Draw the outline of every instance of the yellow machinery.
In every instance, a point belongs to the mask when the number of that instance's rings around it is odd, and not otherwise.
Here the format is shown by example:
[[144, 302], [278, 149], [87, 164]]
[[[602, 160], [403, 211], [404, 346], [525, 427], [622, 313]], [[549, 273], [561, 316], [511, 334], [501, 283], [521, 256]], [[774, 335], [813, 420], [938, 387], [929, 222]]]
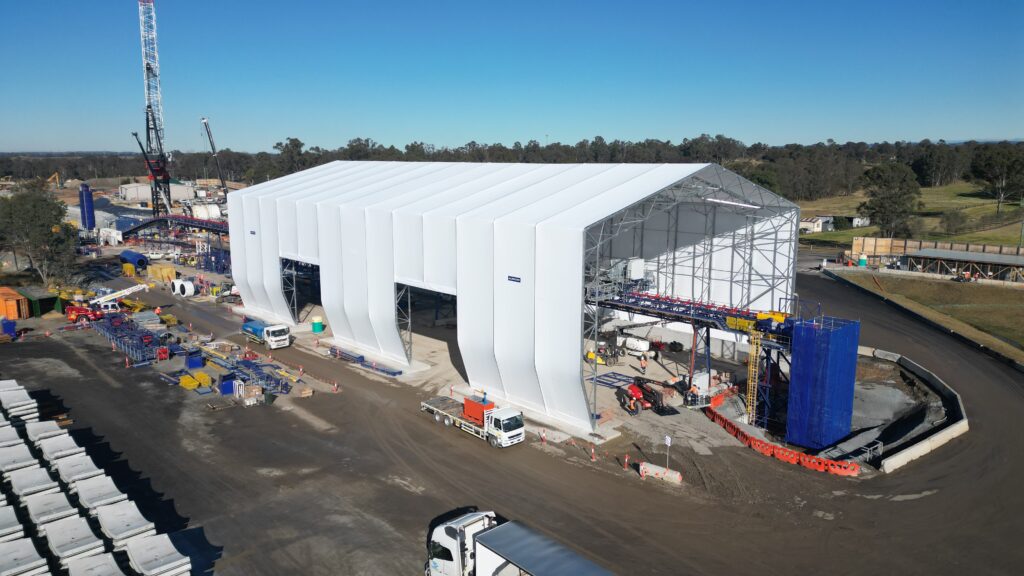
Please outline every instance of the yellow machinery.
[[212, 378], [208, 373], [201, 371], [196, 371], [193, 375], [199, 386], [207, 387], [211, 386], [212, 382]]
[[748, 424], [753, 425], [756, 414], [757, 390], [759, 378], [759, 364], [761, 352], [762, 333], [756, 330], [750, 330], [748, 341], [748, 374], [746, 392], [746, 405], [748, 420]]
[[152, 264], [147, 269], [147, 273], [150, 279], [161, 282], [172, 282], [177, 276], [174, 266], [170, 264]]
[[189, 374], [185, 374], [179, 377], [179, 386], [187, 390], [195, 390], [199, 386], [199, 382], [196, 378]]
[[120, 305], [132, 313], [136, 313], [142, 311], [147, 306], [140, 300], [138, 300], [125, 298], [120, 301]]
[[52, 184], [58, 189], [62, 189], [64, 186], [64, 184], [59, 171], [56, 171], [46, 180], [47, 184]]

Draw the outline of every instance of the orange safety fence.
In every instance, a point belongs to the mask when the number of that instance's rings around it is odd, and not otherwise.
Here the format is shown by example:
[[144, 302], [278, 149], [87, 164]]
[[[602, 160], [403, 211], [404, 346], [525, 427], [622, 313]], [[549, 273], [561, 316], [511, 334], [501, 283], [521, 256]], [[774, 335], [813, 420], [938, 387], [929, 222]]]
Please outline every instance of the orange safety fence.
[[713, 408], [717, 408], [721, 406], [727, 398], [738, 394], [739, 390], [739, 386], [733, 386], [718, 394], [712, 397], [710, 401], [710, 406]]
[[[857, 462], [830, 460], [807, 454], [752, 437], [739, 428], [736, 424], [715, 410], [715, 398], [728, 394], [728, 391], [712, 399], [712, 406], [704, 409], [706, 416], [739, 440], [742, 444], [767, 457], [772, 457], [783, 462], [801, 466], [808, 469], [840, 476], [859, 476], [860, 466]], [[720, 400], [717, 405], [722, 405]]]

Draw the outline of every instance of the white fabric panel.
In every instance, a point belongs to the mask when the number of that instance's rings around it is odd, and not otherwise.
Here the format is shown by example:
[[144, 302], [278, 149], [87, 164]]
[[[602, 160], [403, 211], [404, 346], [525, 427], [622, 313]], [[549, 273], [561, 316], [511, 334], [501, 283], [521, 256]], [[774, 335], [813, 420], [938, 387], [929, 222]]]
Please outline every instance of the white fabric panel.
[[[620, 185], [650, 170], [648, 165], [619, 165], [595, 172], [590, 177], [563, 188], [556, 194], [541, 192], [535, 202], [495, 220], [494, 224], [495, 244], [494, 259], [495, 275], [494, 343], [496, 359], [502, 379], [507, 382], [515, 382], [518, 401], [550, 415], [550, 408], [537, 374], [535, 353], [536, 345], [537, 321], [546, 329], [548, 323], [546, 319], [536, 317], [537, 277], [551, 273], [550, 269], [539, 270], [536, 265], [536, 224], [563, 211], [572, 209], [588, 199]], [[564, 360], [578, 363], [578, 357]], [[509, 281], [513, 277], [520, 278], [519, 282]], [[563, 266], [572, 266], [572, 263], [559, 263]]]
[[[297, 252], [313, 259], [313, 263], [319, 263], [321, 245], [319, 241], [319, 221], [318, 206], [320, 202], [327, 201], [338, 196], [345, 190], [357, 183], [365, 184], [372, 183], [373, 179], [393, 168], [386, 162], [341, 162], [353, 167], [338, 177], [309, 189], [295, 198], [295, 216], [297, 223]], [[328, 244], [323, 247], [333, 246]]]
[[506, 196], [516, 191], [575, 168], [575, 165], [529, 165], [517, 164], [511, 166], [511, 172], [496, 173], [496, 177], [506, 173], [508, 178], [487, 186], [492, 179], [480, 183], [486, 186], [480, 189], [467, 191], [459, 199], [452, 199], [445, 205], [422, 213], [423, 231], [423, 255], [424, 279], [428, 287], [434, 290], [454, 294], [458, 283], [457, 267], [458, 255], [458, 244], [456, 230], [456, 219], [459, 215]]
[[277, 198], [285, 191], [306, 186], [308, 182], [313, 181], [320, 177], [337, 172], [339, 167], [331, 163], [292, 175], [287, 180], [283, 179], [273, 181], [245, 195], [244, 202], [257, 204], [259, 212], [258, 235], [260, 242], [260, 252], [263, 288], [267, 300], [261, 300], [260, 307], [267, 319], [288, 324], [295, 324], [283, 294], [281, 274], [279, 231], [283, 220], [279, 216]]
[[316, 241], [312, 242], [302, 251], [299, 246], [299, 235], [301, 230], [311, 229], [311, 235], [315, 240], [316, 228], [315, 216], [307, 221], [299, 220], [297, 203], [301, 199], [308, 198], [332, 187], [352, 173], [372, 168], [368, 165], [359, 163], [335, 161], [328, 164], [329, 169], [317, 173], [315, 177], [298, 184], [290, 185], [287, 190], [274, 195], [277, 201], [276, 211], [279, 224], [280, 256], [313, 264], [317, 263]]
[[475, 170], [463, 170], [450, 164], [439, 169], [421, 173], [420, 177], [399, 184], [371, 196], [365, 196], [348, 204], [345, 210], [364, 210], [367, 234], [367, 250], [366, 275], [369, 287], [367, 299], [370, 320], [382, 354], [403, 363], [407, 360], [396, 322], [395, 301], [396, 259], [393, 211], [396, 205], [434, 194], [450, 185], [458, 184], [474, 177]]
[[[382, 163], [381, 168], [365, 172], [332, 190], [330, 195], [316, 203], [317, 230], [320, 249], [321, 299], [335, 341], [344, 345], [370, 351], [377, 351], [376, 339], [369, 341], [360, 341], [354, 332], [345, 301], [345, 295], [351, 287], [346, 284], [344, 272], [345, 262], [343, 251], [344, 241], [341, 205], [350, 197], [357, 197], [387, 186], [393, 181], [423, 165]], [[301, 216], [303, 211], [301, 206], [297, 213]]]
[[[230, 232], [230, 220], [241, 214], [243, 227], [240, 232], [243, 239], [241, 252], [244, 256], [244, 277], [250, 296], [246, 299], [243, 289], [240, 288], [246, 309], [264, 316], [276, 316], [264, 279], [266, 273], [264, 249], [262, 238], [264, 228], [260, 210], [260, 197], [264, 194], [270, 194], [294, 183], [302, 181], [329, 167], [325, 165], [278, 179], [229, 194], [229, 201], [232, 196], [237, 196], [229, 222]], [[271, 266], [271, 273], [280, 277], [279, 265]], [[275, 258], [279, 250], [274, 245], [271, 250], [274, 256], [267, 255], [266, 259]], [[276, 222], [269, 227], [276, 231]], [[233, 274], [233, 278], [238, 282], [240, 277]], [[237, 242], [232, 244], [233, 250]]]
[[280, 257], [279, 232], [279, 225], [280, 221], [277, 217], [276, 199], [270, 196], [260, 196], [255, 199], [259, 206], [260, 214], [260, 233], [263, 276], [263, 285], [268, 298], [269, 311], [273, 314], [274, 318], [292, 324], [294, 323], [283, 293]]
[[[335, 340], [344, 341], [352, 341], [352, 332], [344, 309], [342, 272], [340, 211], [332, 207], [322, 207], [315, 212], [317, 222], [318, 242], [321, 247], [318, 260], [321, 290], [321, 301], [326, 319]], [[298, 214], [303, 213], [299, 209]]]
[[[513, 308], [520, 299], [514, 297], [512, 302], [499, 301], [496, 289], [497, 276], [503, 274], [503, 281], [508, 282], [507, 275], [517, 275], [508, 268], [500, 271], [495, 265], [496, 248], [501, 240], [494, 228], [494, 219], [551, 195], [575, 183], [610, 169], [610, 165], [581, 165], [572, 170], [564, 172], [490, 202], [457, 218], [458, 234], [458, 260], [457, 264], [460, 326], [458, 335], [460, 350], [472, 385], [482, 387], [490, 392], [502, 394], [511, 400], [537, 410], [544, 410], [535, 379], [525, 382], [517, 381], [500, 372], [498, 361], [496, 308]], [[529, 246], [520, 246], [520, 251], [532, 250], [532, 241]], [[531, 367], [522, 367], [524, 372], [533, 371]], [[528, 316], [524, 314], [519, 317], [526, 322]], [[530, 276], [534, 271], [522, 271]]]
[[229, 227], [229, 237], [239, 240], [230, 244], [231, 256], [231, 268], [232, 279], [244, 303], [253, 300], [253, 291], [248, 280], [246, 260], [245, 237], [247, 236], [241, 190], [227, 195], [227, 204], [230, 217], [228, 221]]
[[[393, 308], [394, 282], [392, 269], [389, 286], [371, 285], [368, 276], [368, 260], [384, 258], [379, 244], [373, 244], [374, 253], [368, 252], [368, 234], [365, 208], [354, 201], [361, 197], [379, 194], [394, 187], [445, 169], [443, 163], [423, 163], [415, 166], [402, 176], [377, 182], [374, 186], [365, 187], [352, 197], [340, 204], [342, 241], [341, 245], [345, 311], [353, 334], [353, 344], [376, 353], [385, 353], [373, 328], [369, 310], [369, 290], [384, 290], [390, 299]], [[387, 255], [390, 260], [394, 255]]]
[[256, 313], [265, 314], [270, 313], [270, 302], [263, 281], [263, 266], [259, 203], [257, 199], [252, 199], [245, 195], [242, 199], [244, 219], [246, 228], [245, 233], [242, 238], [245, 245], [246, 269], [246, 276], [252, 295], [248, 301], [243, 301], [246, 307]]
[[581, 365], [582, 349], [582, 313], [584, 229], [580, 227], [575, 228], [544, 222], [537, 226], [537, 268], [544, 271], [537, 274], [536, 297], [536, 316], [538, 323], [544, 321], [543, 328], [536, 331], [536, 365], [538, 376], [546, 394], [550, 416], [580, 428], [588, 428], [591, 424]]
[[[518, 164], [502, 165], [479, 164], [477, 170], [471, 172], [472, 178], [457, 184], [452, 184], [432, 195], [393, 207], [396, 249], [396, 281], [454, 295], [456, 282], [455, 271], [455, 222], [453, 217], [446, 222], [444, 234], [450, 238], [449, 250], [438, 253], [427, 246], [430, 242], [424, 224], [425, 217], [432, 211], [470, 195], [476, 194], [537, 168]], [[429, 257], [434, 267], [440, 264], [448, 281], [428, 281], [424, 261]]]

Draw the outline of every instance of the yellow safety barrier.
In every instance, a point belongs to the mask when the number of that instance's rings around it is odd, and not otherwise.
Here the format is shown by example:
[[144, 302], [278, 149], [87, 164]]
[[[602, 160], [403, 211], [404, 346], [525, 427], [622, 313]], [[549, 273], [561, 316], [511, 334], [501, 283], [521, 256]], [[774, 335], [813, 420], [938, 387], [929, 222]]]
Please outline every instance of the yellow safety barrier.
[[212, 385], [212, 380], [211, 376], [207, 373], [202, 371], [198, 371], [193, 374], [194, 379], [198, 382], [200, 386], [208, 387]]

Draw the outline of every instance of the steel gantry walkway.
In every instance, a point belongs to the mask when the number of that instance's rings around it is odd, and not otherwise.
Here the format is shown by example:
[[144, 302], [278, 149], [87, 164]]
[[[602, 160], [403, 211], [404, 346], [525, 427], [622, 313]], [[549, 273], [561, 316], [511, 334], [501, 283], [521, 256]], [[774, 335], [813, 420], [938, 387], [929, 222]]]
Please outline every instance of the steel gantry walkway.
[[665, 321], [686, 323], [705, 328], [712, 328], [749, 337], [751, 331], [756, 330], [763, 334], [762, 347], [784, 350], [789, 348], [788, 339], [784, 337], [782, 325], [778, 320], [789, 316], [778, 312], [760, 312], [680, 299], [648, 293], [636, 292], [606, 293], [600, 294], [588, 294], [586, 300], [587, 304], [615, 310], [657, 318]]
[[133, 226], [121, 233], [123, 237], [130, 237], [145, 229], [163, 224], [170, 226], [175, 225], [199, 229], [220, 234], [228, 234], [228, 225], [227, 221], [209, 220], [180, 215], [164, 215], [157, 217], [148, 219]]
[[[694, 370], [698, 332], [702, 333], [705, 362], [710, 371], [709, 329], [714, 329], [743, 336], [749, 341], [747, 387], [745, 398], [748, 423], [762, 428], [767, 426], [771, 405], [772, 367], [790, 352], [790, 315], [779, 312], [762, 312], [674, 298], [635, 290], [644, 286], [635, 284], [623, 287], [605, 284], [598, 289], [589, 290], [585, 298], [588, 305], [656, 318], [664, 322], [680, 322], [694, 326], [694, 350], [690, 370]], [[761, 363], [766, 366], [762, 372]]]

